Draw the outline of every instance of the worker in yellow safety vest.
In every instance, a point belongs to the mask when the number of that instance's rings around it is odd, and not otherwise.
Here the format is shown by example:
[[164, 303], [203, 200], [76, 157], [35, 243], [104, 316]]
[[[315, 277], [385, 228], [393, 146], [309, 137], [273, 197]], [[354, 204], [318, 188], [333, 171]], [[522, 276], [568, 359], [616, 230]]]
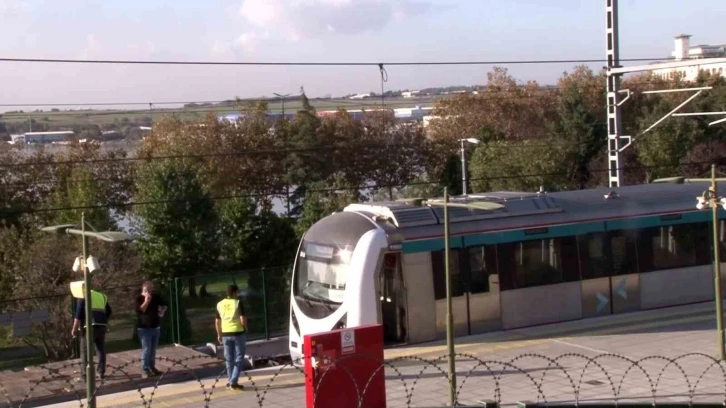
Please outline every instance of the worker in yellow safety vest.
[[242, 365], [246, 344], [246, 332], [247, 322], [244, 307], [242, 302], [238, 297], [238, 287], [235, 285], [229, 285], [227, 289], [227, 297], [219, 302], [216, 308], [216, 318], [215, 323], [218, 341], [224, 348], [228, 380], [227, 387], [231, 390], [241, 390], [243, 387], [237, 383], [243, 367]]
[[[97, 371], [99, 378], [103, 379], [105, 375], [106, 361], [105, 339], [107, 331], [107, 327], [112, 311], [106, 295], [96, 290], [91, 290], [91, 301], [93, 336], [93, 341], [99, 359]], [[71, 335], [76, 338], [80, 330], [81, 365], [81, 375], [79, 381], [85, 381], [87, 359], [86, 350], [87, 346], [85, 332], [86, 327], [85, 322], [85, 299], [80, 299], [77, 303]], [[78, 329], [82, 326], [82, 329]]]

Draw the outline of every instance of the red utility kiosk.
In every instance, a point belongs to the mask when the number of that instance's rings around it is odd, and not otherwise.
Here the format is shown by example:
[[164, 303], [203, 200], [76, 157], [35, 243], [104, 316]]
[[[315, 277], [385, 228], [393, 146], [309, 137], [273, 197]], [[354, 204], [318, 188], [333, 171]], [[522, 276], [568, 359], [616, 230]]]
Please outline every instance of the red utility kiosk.
[[[383, 325], [369, 325], [320, 333], [305, 335], [303, 349], [306, 379], [306, 408], [386, 408], [385, 383], [385, 372], [383, 346]], [[358, 405], [359, 394], [362, 394], [362, 405]]]

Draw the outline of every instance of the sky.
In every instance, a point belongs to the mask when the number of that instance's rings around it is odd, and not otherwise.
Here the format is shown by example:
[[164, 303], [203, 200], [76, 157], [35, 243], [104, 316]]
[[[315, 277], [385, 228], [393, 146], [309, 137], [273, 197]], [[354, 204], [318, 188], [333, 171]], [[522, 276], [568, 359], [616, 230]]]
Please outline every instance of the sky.
[[[605, 57], [605, 0], [209, 0], [203, 1], [121, 0], [0, 0], [0, 58], [118, 59], [151, 60], [297, 62], [384, 62], [549, 60], [556, 59], [600, 59]], [[92, 65], [15, 62], [0, 62], [0, 104], [73, 103], [81, 107], [91, 103], [191, 101], [220, 100], [238, 97], [251, 98], [299, 92], [301, 86], [310, 97], [381, 91], [380, 74], [376, 66], [362, 67]], [[619, 0], [621, 58], [667, 58], [673, 49], [674, 36], [683, 33], [692, 34], [691, 44], [726, 44], [726, 8], [721, 0]], [[388, 66], [385, 89], [390, 90], [443, 86], [485, 84], [490, 65], [473, 66]], [[551, 84], [574, 64], [507, 65], [516, 78]], [[596, 70], [603, 64], [590, 64]], [[14, 109], [0, 106], [0, 111]]]

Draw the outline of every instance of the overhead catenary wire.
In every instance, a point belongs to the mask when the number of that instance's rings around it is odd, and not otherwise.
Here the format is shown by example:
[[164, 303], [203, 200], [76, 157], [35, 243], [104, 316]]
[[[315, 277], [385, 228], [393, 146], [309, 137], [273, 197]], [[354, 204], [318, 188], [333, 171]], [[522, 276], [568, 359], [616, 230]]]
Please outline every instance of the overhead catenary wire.
[[[31, 63], [93, 64], [130, 65], [191, 65], [214, 66], [350, 66], [373, 66], [377, 67], [381, 65], [394, 66], [428, 66], [451, 65], [508, 65], [531, 64], [595, 63], [607, 62], [607, 59], [557, 59], [535, 60], [491, 60], [457, 61], [429, 61], [355, 62], [334, 61], [326, 62], [307, 62], [297, 61], [293, 62], [277, 61], [192, 61], [170, 60], [120, 60], [44, 58], [22, 58], [0, 57], [0, 62]], [[623, 58], [619, 60], [624, 62], [649, 61], [665, 61], [674, 60], [674, 57], [655, 57], [651, 58]]]
[[[235, 194], [219, 196], [208, 196], [171, 200], [155, 200], [135, 202], [97, 204], [82, 206], [52, 207], [42, 208], [0, 210], [0, 220], [4, 216], [19, 214], [45, 213], [52, 212], [118, 208], [160, 204], [177, 204], [205, 200], [219, 201], [223, 200], [265, 198], [271, 198], [285, 196], [285, 191], [268, 193]], [[377, 184], [348, 187], [335, 187], [315, 189], [307, 189], [305, 194], [369, 190], [376, 190], [424, 185], [435, 186], [441, 184], [437, 182], [410, 182], [408, 183]], [[569, 175], [571, 172], [555, 172], [549, 173], [524, 174], [493, 176], [474, 178], [468, 181], [484, 181], [540, 177], [563, 176]], [[684, 165], [705, 164], [711, 164], [715, 161], [704, 161], [675, 165], [629, 166], [620, 168], [617, 170], [629, 170], [663, 168], [676, 168]], [[611, 171], [610, 169], [592, 169], [588, 173], [599, 173]]]

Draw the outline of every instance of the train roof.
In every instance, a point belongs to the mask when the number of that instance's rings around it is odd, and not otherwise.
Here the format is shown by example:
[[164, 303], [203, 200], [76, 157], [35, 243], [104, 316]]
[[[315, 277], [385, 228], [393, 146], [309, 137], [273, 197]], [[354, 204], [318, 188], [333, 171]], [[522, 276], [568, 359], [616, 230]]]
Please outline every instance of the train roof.
[[[449, 207], [450, 230], [452, 234], [526, 228], [532, 228], [543, 225], [566, 224], [691, 211], [696, 211], [697, 198], [708, 188], [709, 182], [705, 180], [690, 181], [679, 179], [672, 182], [667, 182], [617, 187], [555, 192], [508, 192], [504, 191], [472, 194], [465, 196], [450, 197], [450, 202], [472, 206], [490, 205], [497, 208], [484, 210], [464, 207]], [[347, 206], [344, 211], [362, 214], [380, 223], [395, 228], [405, 239], [414, 239], [440, 234], [443, 229], [444, 216], [442, 207], [422, 205], [421, 199], [403, 201], [358, 203]]]

